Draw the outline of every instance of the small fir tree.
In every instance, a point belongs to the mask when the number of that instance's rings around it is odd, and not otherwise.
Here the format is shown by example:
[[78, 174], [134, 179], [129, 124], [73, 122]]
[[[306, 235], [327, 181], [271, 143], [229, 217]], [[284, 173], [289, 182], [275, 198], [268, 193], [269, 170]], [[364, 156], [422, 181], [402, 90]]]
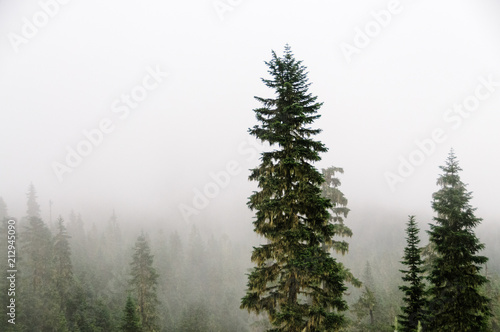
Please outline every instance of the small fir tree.
[[399, 317], [400, 331], [405, 332], [413, 332], [417, 331], [419, 322], [423, 321], [425, 317], [426, 300], [425, 295], [425, 288], [423, 272], [424, 272], [422, 267], [423, 263], [418, 245], [420, 243], [419, 234], [419, 229], [416, 223], [414, 216], [409, 216], [409, 220], [407, 224], [406, 235], [407, 245], [405, 249], [402, 263], [408, 268], [404, 270], [400, 270], [403, 274], [402, 279], [406, 284], [398, 288], [403, 291], [404, 295], [403, 301], [405, 305], [401, 307], [402, 313]]
[[137, 314], [137, 310], [136, 305], [130, 293], [127, 297], [126, 306], [125, 304], [123, 319], [122, 317], [121, 331], [126, 332], [142, 332], [139, 316]]

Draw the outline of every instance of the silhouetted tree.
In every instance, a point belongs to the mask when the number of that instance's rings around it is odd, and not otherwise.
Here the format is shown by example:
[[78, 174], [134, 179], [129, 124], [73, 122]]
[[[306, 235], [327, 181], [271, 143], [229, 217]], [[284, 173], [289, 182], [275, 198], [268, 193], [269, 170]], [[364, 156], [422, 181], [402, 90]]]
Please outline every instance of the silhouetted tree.
[[419, 229], [416, 223], [414, 216], [410, 216], [407, 224], [406, 235], [407, 245], [405, 249], [402, 263], [406, 266], [406, 270], [400, 270], [403, 274], [402, 280], [407, 284], [398, 287], [405, 293], [403, 300], [405, 304], [401, 309], [403, 313], [399, 316], [399, 322], [401, 326], [400, 331], [405, 332], [413, 332], [417, 331], [419, 322], [423, 322], [425, 317], [425, 309], [427, 305], [426, 299], [424, 279], [422, 267], [423, 263], [418, 245], [420, 243], [419, 234]]
[[306, 70], [300, 61], [296, 61], [288, 44], [283, 57], [279, 57], [273, 52], [271, 61], [267, 63], [272, 79], [262, 79], [265, 84], [276, 91], [276, 99], [255, 97], [263, 106], [254, 110], [260, 123], [249, 130], [250, 134], [274, 147], [274, 151], [262, 153], [262, 164], [251, 171], [250, 180], [258, 181], [259, 191], [253, 192], [247, 206], [256, 211], [255, 232], [267, 239], [267, 243], [253, 249], [252, 261], [258, 265], [249, 275], [247, 292], [240, 307], [256, 313], [267, 312], [276, 331], [335, 331], [344, 325], [344, 316], [340, 313], [348, 308], [342, 297], [346, 289], [341, 265], [323, 247], [324, 243], [329, 250], [333, 245], [332, 237], [337, 235], [336, 228], [330, 221], [330, 210], [333, 206], [330, 200], [321, 196], [321, 186], [324, 182], [323, 175], [311, 164], [320, 160], [319, 153], [326, 152], [327, 148], [322, 143], [311, 138], [322, 130], [309, 128], [313, 122], [320, 117], [317, 113], [322, 104], [315, 102], [317, 98], [308, 92], [309, 85]]

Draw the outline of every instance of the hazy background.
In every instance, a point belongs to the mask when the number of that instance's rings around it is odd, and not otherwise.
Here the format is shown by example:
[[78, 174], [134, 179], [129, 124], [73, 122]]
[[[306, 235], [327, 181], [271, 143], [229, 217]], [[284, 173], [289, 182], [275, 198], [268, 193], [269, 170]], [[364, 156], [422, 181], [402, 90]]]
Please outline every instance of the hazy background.
[[[106, 220], [114, 207], [123, 222], [136, 223], [195, 224], [239, 236], [250, 234], [252, 217], [245, 204], [255, 185], [247, 181], [248, 169], [258, 165], [257, 155], [238, 152], [240, 144], [249, 149], [247, 129], [255, 124], [253, 109], [260, 106], [252, 97], [273, 95], [259, 79], [267, 76], [267, 62], [273, 49], [280, 55], [286, 42], [309, 69], [312, 93], [324, 102], [321, 119], [314, 124], [324, 131], [318, 138], [330, 149], [317, 167], [340, 166], [345, 170], [341, 185], [353, 212], [347, 222], [356, 230], [384, 220], [364, 218], [383, 210], [403, 223], [413, 213], [423, 225], [432, 217], [430, 203], [436, 180], [450, 148], [454, 147], [463, 169], [462, 178], [474, 193], [473, 205], [478, 207], [477, 215], [485, 219], [483, 227], [498, 226], [497, 197], [495, 188], [500, 188], [498, 145], [500, 141], [500, 87], [455, 129], [442, 119], [446, 111], [474, 93], [481, 76], [500, 82], [500, 4], [496, 1], [400, 1], [401, 13], [392, 16], [390, 23], [348, 62], [340, 49], [343, 42], [353, 45], [356, 32], [374, 19], [370, 12], [386, 9], [391, 1], [150, 1], [71, 1], [61, 6], [56, 14], [16, 51], [11, 42], [12, 33], [22, 36], [23, 24], [42, 10], [38, 1], [0, 1], [0, 192], [13, 216], [25, 216], [27, 187], [31, 181], [36, 186], [44, 219], [49, 217], [49, 200], [53, 201], [52, 215], [68, 215], [71, 209], [82, 213], [85, 220]], [[82, 131], [97, 128], [102, 118], [110, 118], [116, 128], [60, 183], [51, 167], [54, 162], [64, 163], [68, 146], [73, 148], [84, 139]], [[415, 140], [428, 139], [435, 128], [442, 128], [449, 137], [392, 192], [383, 173], [397, 172], [399, 155], [406, 158], [416, 149]], [[185, 221], [180, 212], [179, 205], [193, 206], [194, 190], [202, 190], [211, 181], [210, 172], [222, 172], [232, 159], [241, 170], [197, 215]], [[114, 101], [141, 84], [149, 66], [170, 73], [124, 120], [111, 110]], [[214, 6], [222, 3], [233, 9], [219, 15]]]

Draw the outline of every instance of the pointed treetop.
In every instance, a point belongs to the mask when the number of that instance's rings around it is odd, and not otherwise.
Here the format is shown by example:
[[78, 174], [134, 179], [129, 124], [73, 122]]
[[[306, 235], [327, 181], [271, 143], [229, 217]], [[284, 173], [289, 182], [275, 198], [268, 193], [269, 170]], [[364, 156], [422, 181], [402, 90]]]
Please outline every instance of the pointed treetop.
[[463, 170], [459, 167], [459, 163], [453, 149], [451, 149], [448, 155], [445, 166], [440, 166], [440, 167], [444, 172], [454, 174]]
[[30, 183], [29, 190], [27, 194], [27, 199], [28, 197], [27, 204], [27, 216], [30, 217], [40, 217], [40, 207], [38, 203], [37, 204], [37, 199], [36, 190], [33, 184], [34, 183]]

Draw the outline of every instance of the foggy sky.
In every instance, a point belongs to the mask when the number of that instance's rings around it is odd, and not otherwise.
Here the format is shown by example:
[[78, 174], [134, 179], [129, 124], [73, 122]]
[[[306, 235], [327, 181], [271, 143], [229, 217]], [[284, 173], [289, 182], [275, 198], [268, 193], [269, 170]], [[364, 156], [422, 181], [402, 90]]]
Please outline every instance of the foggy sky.
[[[280, 55], [286, 42], [308, 69], [312, 92], [324, 103], [315, 126], [324, 130], [318, 137], [329, 149], [317, 167], [343, 166], [342, 188], [354, 213], [366, 213], [369, 206], [431, 216], [430, 203], [436, 180], [449, 151], [453, 146], [463, 169], [462, 178], [474, 193], [473, 204], [487, 224], [499, 222], [494, 188], [500, 187], [498, 147], [500, 114], [500, 5], [494, 1], [332, 1], [115, 1], [30, 1], [0, 1], [0, 192], [13, 216], [25, 215], [27, 185], [32, 181], [37, 189], [43, 216], [48, 217], [48, 200], [54, 201], [53, 214], [67, 215], [72, 208], [88, 217], [109, 215], [114, 207], [119, 215], [158, 219], [168, 222], [182, 221], [181, 204], [192, 207], [197, 192], [214, 182], [213, 175], [232, 168], [229, 184], [219, 185], [219, 192], [188, 222], [209, 223], [226, 229], [250, 228], [246, 200], [256, 185], [247, 181], [248, 169], [257, 166], [258, 157], [246, 130], [255, 124], [253, 109], [260, 106], [252, 96], [271, 97], [273, 93], [259, 79], [267, 76], [266, 64], [273, 49]], [[397, 175], [401, 157], [406, 159], [437, 129], [445, 137], [393, 191], [386, 178], [387, 171]], [[59, 181], [53, 163], [67, 164], [68, 147], [73, 150], [86, 138], [83, 133], [99, 128], [103, 120], [108, 133], [103, 133], [102, 141]], [[480, 99], [473, 111], [458, 113], [453, 108], [474, 97], [479, 88]], [[359, 32], [376, 25], [365, 47], [355, 47]], [[41, 26], [26, 39], [23, 34], [36, 17]], [[52, 16], [44, 23], [41, 4], [51, 3]], [[135, 90], [141, 102], [127, 102], [121, 97]], [[494, 81], [492, 91], [480, 85], [486, 80]], [[346, 58], [346, 44], [358, 50]], [[396, 7], [389, 19], [380, 13]]]

